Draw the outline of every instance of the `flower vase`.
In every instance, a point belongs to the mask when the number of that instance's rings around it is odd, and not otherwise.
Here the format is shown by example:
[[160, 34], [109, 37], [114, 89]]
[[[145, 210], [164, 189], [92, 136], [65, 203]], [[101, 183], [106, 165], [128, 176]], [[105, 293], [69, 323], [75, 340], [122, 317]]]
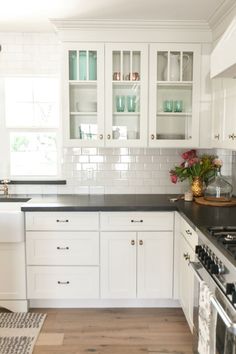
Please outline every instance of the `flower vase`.
[[199, 177], [193, 177], [193, 180], [191, 185], [191, 189], [194, 197], [201, 197], [203, 194], [203, 182], [201, 178]]

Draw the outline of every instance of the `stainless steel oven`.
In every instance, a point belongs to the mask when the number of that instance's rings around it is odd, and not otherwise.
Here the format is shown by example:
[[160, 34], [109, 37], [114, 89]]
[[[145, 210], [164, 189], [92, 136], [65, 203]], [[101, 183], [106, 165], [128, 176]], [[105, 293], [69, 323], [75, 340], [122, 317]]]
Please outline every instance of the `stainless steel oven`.
[[195, 298], [194, 301], [194, 354], [198, 354], [198, 329], [199, 303], [200, 285], [203, 280], [211, 292], [210, 299], [215, 316], [215, 318], [210, 323], [210, 330], [213, 335], [213, 341], [211, 339], [210, 354], [236, 354], [236, 276], [235, 266], [220, 252], [218, 248], [213, 245], [205, 235], [199, 234], [199, 246], [196, 247], [196, 262], [189, 262], [195, 276], [194, 289]]

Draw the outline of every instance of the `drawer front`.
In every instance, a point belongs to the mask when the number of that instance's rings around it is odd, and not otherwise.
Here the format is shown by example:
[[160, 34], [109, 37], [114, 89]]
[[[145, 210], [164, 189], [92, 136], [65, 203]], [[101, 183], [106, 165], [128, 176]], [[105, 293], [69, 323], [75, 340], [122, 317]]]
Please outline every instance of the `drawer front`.
[[198, 236], [196, 232], [188, 223], [185, 219], [181, 218], [181, 232], [182, 234], [185, 238], [189, 244], [192, 248], [194, 251], [195, 249], [195, 247], [198, 243]]
[[99, 213], [95, 212], [27, 212], [26, 215], [26, 230], [53, 230], [64, 231], [68, 230], [72, 231], [81, 230], [98, 230], [99, 226]]
[[27, 264], [30, 265], [99, 265], [99, 232], [32, 232], [27, 231], [26, 236]]
[[27, 297], [30, 299], [78, 299], [99, 298], [99, 267], [51, 267], [29, 266], [27, 269], [27, 275], [28, 279], [27, 284]]
[[169, 231], [173, 230], [173, 212], [106, 212], [102, 212], [101, 215], [101, 230], [114, 230], [118, 231], [127, 230], [127, 231], [132, 230], [146, 230], [144, 231], [152, 230]]

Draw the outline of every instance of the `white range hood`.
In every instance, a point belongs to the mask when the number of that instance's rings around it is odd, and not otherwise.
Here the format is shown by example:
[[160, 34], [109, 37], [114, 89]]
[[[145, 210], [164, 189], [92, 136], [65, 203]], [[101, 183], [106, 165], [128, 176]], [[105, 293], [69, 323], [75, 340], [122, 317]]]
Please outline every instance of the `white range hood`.
[[211, 57], [211, 78], [218, 77], [225, 77], [236, 78], [236, 18], [234, 18], [230, 25], [221, 38], [212, 52]]

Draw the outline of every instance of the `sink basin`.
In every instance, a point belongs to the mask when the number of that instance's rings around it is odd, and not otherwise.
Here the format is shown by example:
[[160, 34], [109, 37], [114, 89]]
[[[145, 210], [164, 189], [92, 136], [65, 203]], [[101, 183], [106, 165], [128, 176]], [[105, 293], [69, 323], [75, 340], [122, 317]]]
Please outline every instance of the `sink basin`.
[[0, 203], [0, 243], [5, 242], [3, 243], [23, 242], [24, 240], [24, 215], [22, 211], [21, 213], [21, 208], [22, 202], [20, 203], [8, 202], [3, 202], [5, 203]]

